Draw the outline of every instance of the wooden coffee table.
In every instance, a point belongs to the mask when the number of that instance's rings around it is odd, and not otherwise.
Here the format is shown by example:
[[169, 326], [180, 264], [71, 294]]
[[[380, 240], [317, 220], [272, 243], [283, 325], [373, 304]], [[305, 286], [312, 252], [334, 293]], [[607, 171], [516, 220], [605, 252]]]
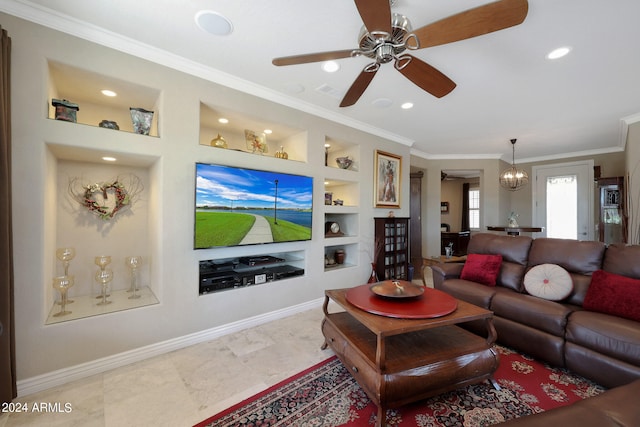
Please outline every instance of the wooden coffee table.
[[[405, 319], [372, 314], [351, 304], [347, 299], [349, 289], [325, 290], [324, 315], [322, 329], [325, 340], [323, 348], [330, 346], [369, 397], [378, 407], [376, 427], [386, 426], [386, 409], [398, 407], [474, 383], [489, 380], [495, 388], [500, 389], [492, 377], [499, 364], [499, 356], [492, 346], [496, 339], [496, 333], [492, 320], [492, 312], [459, 300], [454, 312], [440, 317], [421, 319]], [[455, 325], [476, 320], [485, 320], [489, 338], [484, 339]], [[331, 299], [345, 310], [329, 314], [328, 308]], [[442, 292], [428, 287], [423, 297], [430, 292]]]

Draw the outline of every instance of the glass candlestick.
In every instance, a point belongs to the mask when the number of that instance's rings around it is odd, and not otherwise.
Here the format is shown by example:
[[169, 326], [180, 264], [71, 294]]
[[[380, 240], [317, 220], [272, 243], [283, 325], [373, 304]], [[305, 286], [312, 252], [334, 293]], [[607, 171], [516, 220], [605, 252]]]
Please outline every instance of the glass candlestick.
[[[64, 276], [69, 276], [69, 269], [70, 261], [75, 257], [76, 253], [75, 248], [71, 247], [63, 247], [56, 250], [56, 255], [57, 259], [61, 261], [63, 266]], [[67, 304], [75, 302], [69, 298], [66, 302]], [[57, 304], [61, 304], [61, 301], [58, 301]]]
[[109, 265], [111, 262], [111, 256], [107, 256], [103, 255], [104, 256], [96, 256], [95, 259], [95, 264], [99, 266], [101, 270], [104, 270], [108, 264]]
[[56, 249], [56, 257], [62, 262], [64, 270], [64, 276], [69, 276], [68, 272], [70, 261], [75, 257], [76, 253], [75, 248], [71, 247], [65, 247]]
[[101, 286], [101, 293], [100, 297], [102, 301], [96, 304], [99, 305], [107, 305], [113, 302], [106, 299], [110, 295], [107, 295], [107, 286], [109, 282], [113, 279], [113, 270], [106, 268], [96, 271], [95, 279]]
[[58, 276], [53, 278], [53, 288], [60, 292], [61, 296], [60, 306], [60, 311], [52, 316], [59, 317], [67, 315], [73, 312], [66, 310], [67, 299], [67, 295], [68, 289], [74, 285], [74, 276]]
[[125, 258], [125, 265], [130, 268], [131, 272], [131, 285], [128, 291], [133, 294], [127, 298], [131, 299], [136, 299], [141, 297], [136, 292], [138, 289], [138, 268], [142, 262], [142, 258], [139, 256], [131, 256]]
[[[96, 256], [94, 260], [95, 264], [100, 267], [100, 271], [104, 271], [107, 265], [111, 264], [111, 256], [101, 255], [103, 256]], [[102, 293], [101, 295], [96, 296], [96, 299], [103, 299]], [[110, 297], [109, 293], [106, 297]], [[96, 280], [98, 280], [97, 277]]]

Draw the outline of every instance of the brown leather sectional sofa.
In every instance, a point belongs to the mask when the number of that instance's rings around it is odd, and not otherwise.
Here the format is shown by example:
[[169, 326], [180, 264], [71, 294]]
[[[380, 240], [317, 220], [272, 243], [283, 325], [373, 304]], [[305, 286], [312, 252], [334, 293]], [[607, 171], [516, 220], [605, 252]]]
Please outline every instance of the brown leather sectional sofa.
[[[487, 233], [473, 235], [468, 247], [468, 254], [501, 254], [502, 262], [495, 287], [460, 279], [463, 265], [453, 263], [432, 265], [434, 287], [461, 299], [488, 309], [494, 312], [494, 322], [498, 336], [498, 342], [556, 366], [568, 368], [572, 371], [608, 388], [622, 386], [640, 389], [640, 364], [640, 322], [608, 314], [585, 310], [583, 304], [594, 272], [599, 269], [631, 278], [640, 279], [640, 246], [611, 245], [607, 247], [601, 242], [544, 238], [534, 239], [524, 236], [505, 236]], [[562, 301], [552, 301], [529, 295], [524, 286], [524, 277], [531, 268], [543, 264], [556, 264], [568, 271], [573, 283], [573, 292]], [[481, 324], [470, 324], [469, 328], [480, 334], [485, 330]], [[632, 415], [636, 420], [640, 412], [633, 404]]]
[[[591, 274], [598, 269], [633, 278], [640, 278], [640, 246], [611, 245], [607, 248], [602, 242], [544, 238], [534, 239], [524, 236], [511, 237], [487, 233], [473, 235], [468, 247], [468, 254], [501, 254], [503, 259], [495, 288], [461, 279], [462, 264], [439, 264], [433, 267], [434, 286], [458, 298], [491, 310], [494, 314], [494, 322], [498, 335], [498, 342], [556, 366], [565, 367], [608, 388], [623, 385], [640, 378], [640, 322], [607, 314], [584, 310], [582, 306], [591, 281]], [[523, 286], [526, 271], [539, 264], [556, 264], [568, 271], [573, 282], [573, 291], [566, 299], [556, 302], [529, 295]], [[470, 325], [471, 329], [484, 330], [478, 325]]]

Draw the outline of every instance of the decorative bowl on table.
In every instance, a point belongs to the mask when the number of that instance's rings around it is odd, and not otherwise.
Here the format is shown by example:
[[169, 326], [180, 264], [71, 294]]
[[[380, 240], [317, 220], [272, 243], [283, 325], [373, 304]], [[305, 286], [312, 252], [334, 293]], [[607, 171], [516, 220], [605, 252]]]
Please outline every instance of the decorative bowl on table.
[[425, 287], [403, 280], [385, 280], [387, 281], [378, 282], [371, 285], [370, 290], [376, 295], [391, 298], [413, 298], [421, 296], [425, 292]]
[[350, 168], [353, 163], [353, 160], [351, 159], [347, 156], [348, 157], [340, 157], [336, 158], [336, 162], [341, 169], [346, 169]]

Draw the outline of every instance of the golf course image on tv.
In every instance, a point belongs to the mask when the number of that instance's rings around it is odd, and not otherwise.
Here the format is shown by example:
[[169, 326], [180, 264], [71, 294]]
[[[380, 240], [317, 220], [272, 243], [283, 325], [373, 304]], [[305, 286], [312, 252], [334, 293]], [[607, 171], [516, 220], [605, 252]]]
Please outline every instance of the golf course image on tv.
[[196, 163], [194, 249], [310, 240], [312, 227], [313, 177], [206, 163]]

